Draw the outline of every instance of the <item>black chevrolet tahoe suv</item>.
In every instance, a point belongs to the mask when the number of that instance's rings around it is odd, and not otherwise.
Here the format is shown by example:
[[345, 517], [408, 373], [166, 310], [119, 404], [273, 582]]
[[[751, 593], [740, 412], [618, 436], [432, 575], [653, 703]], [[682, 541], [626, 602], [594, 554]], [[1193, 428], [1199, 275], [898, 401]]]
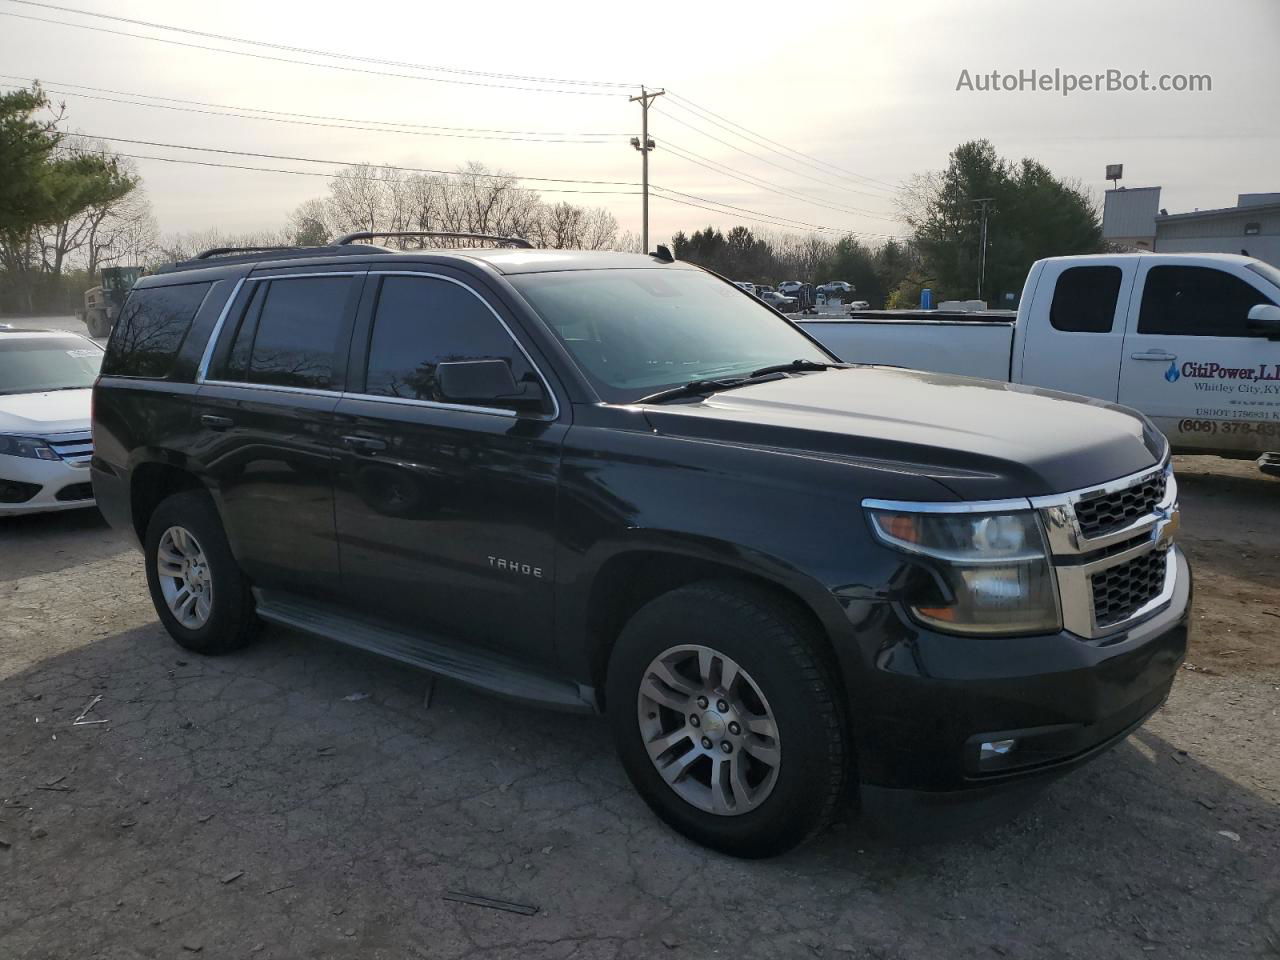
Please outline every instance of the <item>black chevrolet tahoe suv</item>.
[[161, 622], [183, 648], [216, 655], [245, 645], [263, 620], [362, 648], [521, 701], [607, 715], [624, 768], [649, 806], [679, 832], [742, 857], [776, 854], [814, 834], [848, 798], [933, 803], [1046, 780], [1122, 740], [1164, 702], [1185, 650], [1191, 583], [1187, 563], [1173, 541], [1179, 515], [1167, 441], [1140, 415], [1109, 403], [1004, 383], [840, 362], [793, 323], [729, 282], [660, 251], [654, 255], [496, 248], [397, 251], [365, 243], [370, 233], [311, 249], [215, 252], [139, 280], [120, 315], [94, 393], [92, 482], [102, 513], [142, 544], [149, 588]]

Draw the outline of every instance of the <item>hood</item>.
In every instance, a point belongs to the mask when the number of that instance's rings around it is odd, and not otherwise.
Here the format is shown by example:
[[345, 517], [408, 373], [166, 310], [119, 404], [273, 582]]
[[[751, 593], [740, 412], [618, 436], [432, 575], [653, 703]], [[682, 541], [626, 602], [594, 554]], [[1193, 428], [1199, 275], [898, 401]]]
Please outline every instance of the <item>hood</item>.
[[[1112, 403], [1048, 390], [979, 379], [885, 367], [863, 366], [799, 375], [722, 392], [700, 402], [649, 406], [644, 410], [655, 431], [666, 434], [840, 456], [899, 475], [905, 472], [936, 479], [966, 501], [1038, 496], [1082, 488], [1134, 473], [1157, 463], [1167, 447], [1163, 438], [1141, 415]], [[892, 497], [890, 492], [867, 492], [867, 496]]]
[[76, 431], [86, 431], [90, 428], [91, 388], [11, 395], [0, 395], [0, 433], [7, 433], [33, 436]]

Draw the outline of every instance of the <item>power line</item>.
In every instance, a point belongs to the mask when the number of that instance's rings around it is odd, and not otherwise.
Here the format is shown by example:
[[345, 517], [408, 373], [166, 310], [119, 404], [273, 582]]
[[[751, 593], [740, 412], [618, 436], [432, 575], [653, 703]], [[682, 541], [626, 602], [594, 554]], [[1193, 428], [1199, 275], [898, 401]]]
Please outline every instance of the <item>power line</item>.
[[634, 88], [639, 84], [618, 82], [552, 78], [486, 71], [392, 60], [321, 49], [296, 46], [238, 37], [103, 13], [30, 0], [8, 0], [12, 3], [166, 31], [277, 50], [380, 65], [415, 69], [423, 71], [453, 73], [461, 75], [532, 82], [622, 88]]
[[[456, 127], [400, 121], [382, 121], [365, 118], [350, 118], [328, 115], [318, 115], [249, 106], [231, 105], [152, 94], [117, 90], [62, 81], [52, 80], [58, 87], [72, 88], [75, 92], [60, 91], [46, 86], [47, 91], [76, 96], [88, 96], [77, 91], [88, 90], [96, 93], [156, 100], [161, 100], [188, 105], [301, 118], [311, 120], [335, 121], [343, 123], [357, 123], [400, 128], [511, 135], [517, 136], [572, 137], [624, 137], [626, 133], [592, 131], [582, 132], [513, 130], [489, 128]], [[21, 81], [25, 83], [45, 83], [39, 78], [0, 74], [0, 78]]]
[[705, 168], [723, 176], [728, 176], [755, 187], [765, 189], [791, 199], [798, 200], [839, 212], [885, 220], [899, 223], [899, 218], [868, 210], [829, 203], [818, 198], [789, 189], [777, 184], [749, 174], [739, 174], [727, 166], [697, 153], [682, 145], [677, 145], [668, 140], [663, 140], [663, 145], [666, 150], [683, 160]]
[[791, 174], [801, 176], [826, 186], [878, 200], [885, 200], [883, 195], [869, 193], [863, 190], [858, 190], [827, 180], [823, 180], [811, 175], [785, 166], [714, 135], [665, 111], [656, 111], [666, 118], [688, 128], [701, 135], [739, 152]]
[[732, 211], [767, 217], [785, 223], [800, 227], [816, 230], [837, 230], [842, 228], [837, 228], [800, 221], [778, 215], [771, 214], [684, 192], [654, 184], [652, 188], [693, 200], [714, 204]]
[[[101, 140], [109, 142], [239, 156], [263, 159], [323, 164], [333, 166], [354, 166], [359, 165], [348, 161], [273, 154], [143, 140], [113, 137], [87, 133], [77, 134], [89, 140]], [[635, 182], [529, 176], [497, 173], [484, 173], [405, 166], [378, 163], [369, 165], [377, 168], [402, 172], [436, 174], [450, 176], [472, 176], [484, 179], [515, 180], [526, 180], [536, 182], [638, 187]]]
[[232, 50], [168, 38], [151, 36], [97, 26], [69, 22], [4, 11], [0, 11], [2, 16], [151, 41], [193, 49], [197, 49], [255, 59], [384, 77], [488, 88], [515, 90], [528, 93], [550, 93], [580, 96], [625, 96], [625, 92], [598, 90], [576, 90], [539, 87], [528, 87], [506, 84], [380, 71], [345, 65], [299, 60], [240, 50]]
[[[330, 123], [312, 120], [291, 119], [279, 116], [256, 116], [249, 114], [189, 107], [160, 103], [150, 103], [46, 87], [47, 92], [77, 98], [211, 116], [267, 121], [292, 125], [369, 132], [462, 139], [552, 143], [563, 144], [604, 144], [608, 140], [529, 136], [510, 136], [494, 134], [441, 132], [436, 131], [362, 126], [351, 123]], [[15, 86], [8, 89], [22, 89]]]
[[[655, 185], [653, 189], [665, 191], [653, 194], [656, 198], [725, 215], [727, 211], [716, 207], [728, 207], [743, 219], [751, 220], [768, 225], [794, 229], [797, 221], [787, 221], [762, 212], [720, 203], [720, 202], [696, 195], [681, 193], [680, 197], [666, 195], [670, 193], [679, 193]], [[820, 232], [892, 240], [903, 240], [903, 236], [856, 231], [842, 228], [802, 224], [801, 225]], [[685, 201], [679, 197], [691, 198]]]
[[[176, 164], [273, 173], [333, 179], [346, 178], [371, 182], [379, 182], [380, 178], [348, 173], [328, 173], [321, 171], [305, 171], [198, 160], [194, 159], [165, 157], [130, 153], [117, 153], [116, 156], [139, 160], [148, 160]], [[539, 192], [566, 194], [634, 196], [639, 191], [585, 190], [562, 188], [538, 187]], [[465, 176], [469, 174], [454, 173], [449, 176]]]
[[[811, 161], [810, 165], [819, 165], [869, 184], [878, 184], [888, 189], [896, 191], [899, 185], [851, 171], [797, 150], [786, 144], [771, 139], [706, 108], [676, 93], [672, 93], [673, 100], [680, 101], [677, 105], [689, 112], [698, 111], [694, 115], [703, 114], [702, 118], [745, 139], [753, 138], [758, 145], [769, 144], [804, 160]], [[717, 119], [725, 123], [716, 123]], [[782, 155], [778, 150], [773, 151]]]
[[[720, 214], [727, 212], [716, 207], [728, 207], [746, 219], [768, 225], [794, 229], [796, 224], [822, 232], [865, 236], [886, 239], [901, 239], [888, 235], [874, 234], [808, 224], [714, 201], [709, 199], [653, 185], [654, 197]], [[347, 178], [378, 183], [382, 178], [364, 176], [357, 174], [294, 170], [283, 168], [131, 153], [117, 153], [120, 157], [177, 164], [333, 179]], [[311, 158], [289, 157], [238, 151], [102, 137], [85, 134], [93, 139], [232, 154], [253, 157], [333, 164], [338, 162]], [[638, 195], [639, 190], [591, 190], [538, 186], [540, 192], [564, 194], [630, 196]], [[448, 176], [475, 176], [504, 179], [550, 180], [551, 178], [514, 177], [492, 174], [470, 174], [466, 172], [426, 171], [443, 173]], [[630, 186], [639, 186], [622, 182], [554, 180], [561, 182]], [[418, 171], [426, 169], [380, 165], [384, 169]]]

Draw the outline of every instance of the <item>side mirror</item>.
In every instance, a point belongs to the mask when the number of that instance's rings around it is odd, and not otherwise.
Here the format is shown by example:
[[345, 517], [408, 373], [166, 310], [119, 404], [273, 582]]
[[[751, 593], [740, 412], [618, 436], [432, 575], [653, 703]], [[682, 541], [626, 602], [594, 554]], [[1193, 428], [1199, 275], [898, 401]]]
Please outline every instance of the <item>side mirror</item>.
[[1247, 317], [1247, 328], [1253, 335], [1266, 338], [1270, 340], [1280, 340], [1280, 306], [1269, 304], [1259, 304], [1250, 308]]
[[436, 365], [435, 374], [439, 393], [448, 401], [479, 406], [497, 406], [530, 409], [541, 408], [545, 398], [541, 385], [535, 382], [517, 383], [508, 364], [502, 360], [485, 360], [442, 362]]

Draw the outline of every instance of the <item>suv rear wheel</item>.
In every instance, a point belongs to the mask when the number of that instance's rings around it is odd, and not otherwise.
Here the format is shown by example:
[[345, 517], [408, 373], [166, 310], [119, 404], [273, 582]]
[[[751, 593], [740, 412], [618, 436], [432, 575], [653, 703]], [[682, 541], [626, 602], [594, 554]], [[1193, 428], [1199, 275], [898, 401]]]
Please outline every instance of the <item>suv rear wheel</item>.
[[834, 681], [814, 627], [789, 606], [747, 585], [718, 582], [681, 587], [648, 603], [625, 626], [611, 655], [606, 686], [609, 718], [624, 767], [642, 797], [664, 821], [693, 840], [734, 856], [761, 857], [782, 853], [815, 833], [828, 822], [844, 789], [848, 753], [846, 728]]
[[164, 626], [177, 643], [188, 650], [204, 654], [221, 654], [240, 648], [253, 638], [258, 625], [248, 584], [233, 557], [216, 510], [208, 495], [201, 491], [186, 491], [166, 498], [155, 510], [148, 523], [145, 547], [147, 577], [153, 603]]

